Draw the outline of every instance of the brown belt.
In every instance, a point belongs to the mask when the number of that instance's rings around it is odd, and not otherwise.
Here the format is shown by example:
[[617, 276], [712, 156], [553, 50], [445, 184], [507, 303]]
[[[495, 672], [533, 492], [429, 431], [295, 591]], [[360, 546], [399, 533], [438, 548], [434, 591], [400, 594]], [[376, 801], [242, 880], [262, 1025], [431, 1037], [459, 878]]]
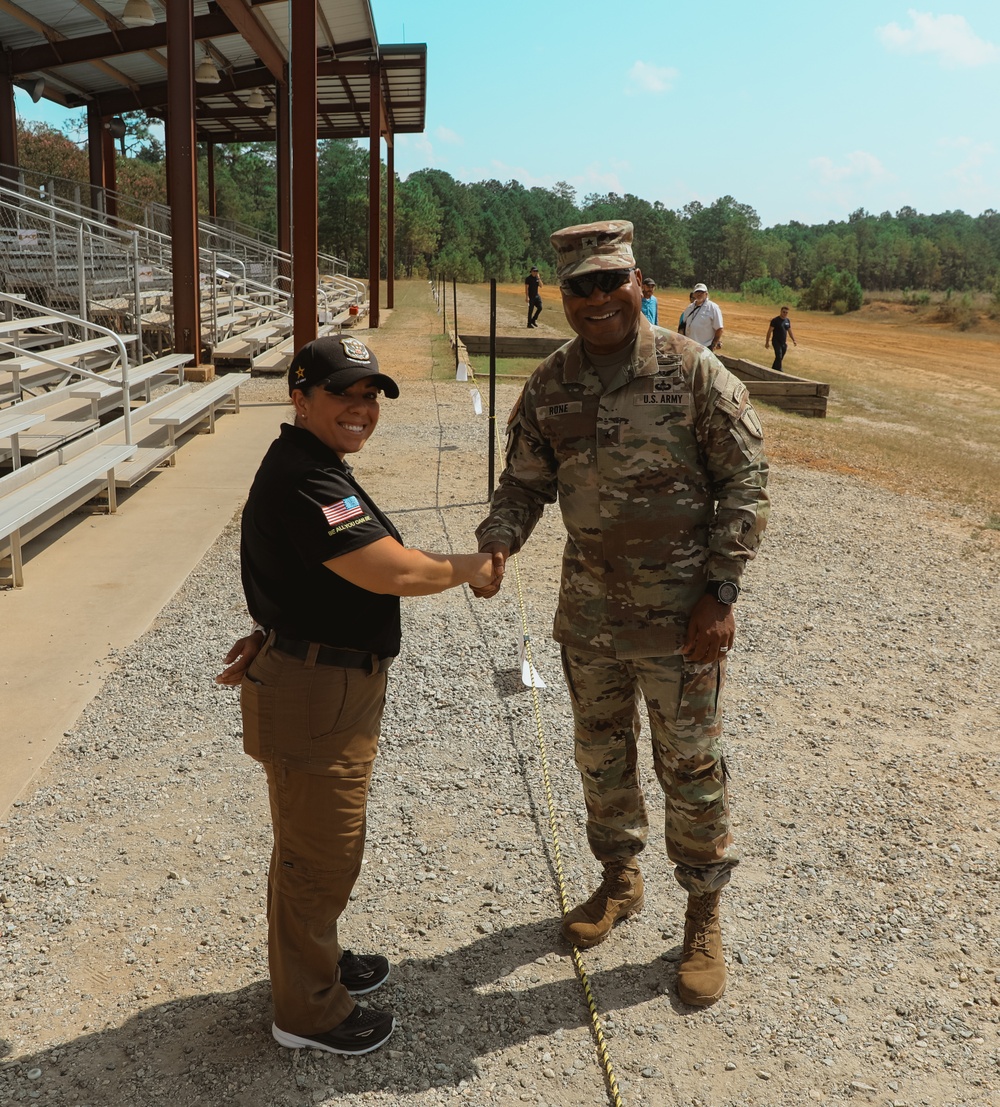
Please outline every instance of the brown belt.
[[[374, 654], [336, 648], [320, 644], [315, 657], [316, 664], [345, 668], [361, 669], [372, 673], [386, 671], [395, 659], [394, 655], [381, 658]], [[309, 641], [285, 637], [276, 633], [272, 637], [272, 644], [274, 648], [301, 660], [306, 660], [315, 644]]]

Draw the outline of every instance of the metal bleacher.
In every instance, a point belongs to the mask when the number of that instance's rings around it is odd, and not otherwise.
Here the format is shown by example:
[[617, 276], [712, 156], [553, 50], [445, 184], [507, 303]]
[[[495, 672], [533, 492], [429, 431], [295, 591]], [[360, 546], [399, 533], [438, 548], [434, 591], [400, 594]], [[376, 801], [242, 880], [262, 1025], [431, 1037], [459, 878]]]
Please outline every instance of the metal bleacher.
[[[0, 587], [23, 585], [22, 544], [94, 498], [105, 498], [110, 512], [116, 509], [116, 489], [132, 487], [158, 468], [175, 464], [177, 451], [190, 432], [214, 430], [217, 413], [239, 410], [239, 387], [253, 373], [284, 373], [292, 354], [293, 316], [286, 277], [291, 260], [247, 228], [200, 225], [202, 349], [209, 351], [220, 377], [200, 385], [183, 379], [194, 355], [174, 352], [169, 209], [115, 196], [115, 218], [81, 203], [90, 186], [0, 167]], [[351, 324], [366, 313], [366, 285], [347, 276], [345, 263], [330, 257], [320, 259], [320, 333]]]

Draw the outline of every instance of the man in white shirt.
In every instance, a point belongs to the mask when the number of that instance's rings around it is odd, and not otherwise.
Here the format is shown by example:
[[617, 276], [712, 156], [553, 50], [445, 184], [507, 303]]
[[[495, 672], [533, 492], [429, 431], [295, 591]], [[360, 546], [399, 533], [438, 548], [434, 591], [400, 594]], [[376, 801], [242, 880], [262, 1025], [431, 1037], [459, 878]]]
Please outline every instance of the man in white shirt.
[[710, 350], [720, 347], [723, 331], [723, 316], [718, 306], [709, 299], [707, 287], [704, 283], [699, 283], [694, 286], [693, 293], [694, 301], [683, 315], [684, 334]]

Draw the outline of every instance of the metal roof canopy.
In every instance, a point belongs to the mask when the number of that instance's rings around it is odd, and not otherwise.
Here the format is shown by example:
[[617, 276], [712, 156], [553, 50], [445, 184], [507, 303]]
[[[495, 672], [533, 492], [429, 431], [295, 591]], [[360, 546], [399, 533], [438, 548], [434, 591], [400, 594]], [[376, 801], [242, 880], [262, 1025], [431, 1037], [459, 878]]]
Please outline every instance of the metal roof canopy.
[[[148, 0], [153, 26], [125, 26], [126, 0], [31, 0], [31, 12], [22, 0], [0, 0], [0, 162], [17, 160], [13, 84], [69, 108], [87, 107], [92, 189], [114, 189], [114, 152], [106, 122], [125, 111], [142, 110], [165, 119], [168, 187], [174, 240], [175, 347], [186, 351], [198, 344], [197, 208], [193, 142], [219, 143], [262, 141], [277, 142], [279, 248], [292, 256], [296, 346], [316, 334], [316, 142], [323, 139], [369, 138], [369, 326], [379, 323], [380, 203], [379, 138], [387, 143], [387, 306], [393, 306], [394, 224], [393, 135], [423, 131], [426, 100], [426, 48], [423, 44], [379, 46], [369, 0]], [[218, 80], [197, 80], [201, 66]], [[302, 112], [301, 103], [315, 105], [315, 112]], [[170, 45], [179, 55], [169, 64]], [[300, 110], [292, 110], [297, 88]]]
[[[140, 109], [162, 118], [168, 108], [166, 0], [150, 0], [157, 23], [150, 27], [127, 28], [120, 18], [126, 0], [33, 0], [29, 5], [0, 0], [0, 71], [23, 88], [44, 80], [43, 97], [69, 108], [95, 106], [102, 118]], [[285, 83], [290, 50], [290, 17], [293, 0], [193, 0], [195, 66], [207, 56], [219, 72], [219, 84], [195, 84], [197, 140], [218, 143], [276, 140], [276, 128], [266, 122], [277, 102], [276, 86]], [[374, 65], [380, 72], [382, 111], [378, 130], [391, 142], [394, 133], [420, 133], [424, 128], [426, 101], [426, 45], [379, 45], [369, 0], [317, 0], [317, 135], [318, 139], [370, 137], [370, 75]], [[254, 110], [246, 103], [253, 89], [261, 89], [265, 106]]]

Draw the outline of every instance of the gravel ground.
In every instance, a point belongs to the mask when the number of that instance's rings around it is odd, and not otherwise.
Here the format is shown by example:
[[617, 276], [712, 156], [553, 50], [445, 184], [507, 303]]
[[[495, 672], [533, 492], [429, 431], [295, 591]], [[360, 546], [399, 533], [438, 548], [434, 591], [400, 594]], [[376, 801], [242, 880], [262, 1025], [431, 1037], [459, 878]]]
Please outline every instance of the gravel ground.
[[[594, 886], [571, 747], [570, 711], [550, 633], [562, 537], [558, 517], [549, 512], [519, 563], [495, 601], [478, 601], [466, 590], [404, 603], [404, 652], [391, 674], [390, 704], [371, 796], [367, 860], [342, 931], [347, 946], [389, 954], [394, 975], [373, 1000], [396, 1011], [400, 1028], [385, 1050], [357, 1059], [279, 1049], [271, 1039], [263, 897], [271, 840], [262, 770], [242, 754], [237, 694], [211, 683], [229, 644], [248, 627], [238, 580], [237, 527], [231, 524], [147, 634], [116, 658], [115, 672], [1, 828], [0, 892], [4, 971], [0, 984], [0, 1102], [112, 1107], [506, 1104], [588, 1107], [611, 1102], [583, 989], [558, 929], [560, 879], [573, 903]], [[995, 744], [1000, 657], [995, 634], [997, 546], [958, 509], [897, 496], [848, 477], [783, 466], [773, 474], [773, 523], [739, 606], [739, 640], [731, 661], [727, 712], [734, 813], [744, 860], [724, 901], [724, 933], [732, 976], [725, 998], [709, 1010], [686, 1009], [673, 994], [684, 904], [656, 833], [644, 857], [647, 908], [582, 958], [625, 1107], [799, 1107], [806, 1102], [983, 1107], [1000, 1102], [1000, 962], [996, 924], [1000, 766]], [[486, 420], [474, 417], [465, 384], [420, 382], [406, 386], [407, 406], [384, 404], [383, 424], [358, 463], [359, 475], [413, 545], [464, 550], [484, 509]], [[519, 681], [520, 601], [545, 689], [534, 699]], [[654, 828], [663, 814], [647, 753], [645, 769]], [[252, 381], [245, 399], [281, 393], [274, 382]]]

